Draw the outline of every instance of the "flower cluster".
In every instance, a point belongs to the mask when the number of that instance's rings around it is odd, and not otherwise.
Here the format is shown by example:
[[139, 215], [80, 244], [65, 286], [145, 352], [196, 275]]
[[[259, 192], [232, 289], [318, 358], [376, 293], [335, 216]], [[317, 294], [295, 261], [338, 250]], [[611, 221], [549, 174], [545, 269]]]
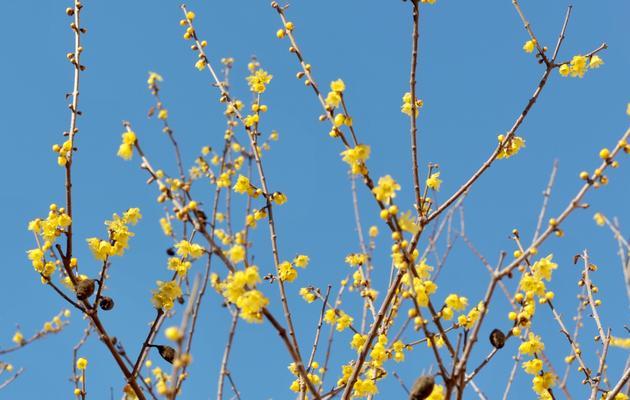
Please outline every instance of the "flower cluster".
[[567, 63], [563, 64], [559, 67], [559, 74], [565, 77], [568, 76], [582, 78], [588, 69], [595, 69], [599, 67], [604, 64], [603, 60], [597, 55], [593, 55], [589, 57], [581, 55], [575, 55], [567, 65]]
[[354, 174], [364, 174], [367, 172], [367, 168], [365, 164], [370, 155], [371, 150], [369, 145], [360, 144], [352, 148], [348, 148], [341, 153], [343, 161], [347, 163], [351, 168], [351, 172]]
[[[402, 97], [403, 103], [401, 107], [401, 112], [407, 115], [411, 116], [413, 107], [411, 93], [407, 92]], [[419, 110], [423, 105], [423, 101], [416, 98], [415, 101], [415, 117], [419, 116]]]
[[261, 281], [257, 266], [250, 266], [240, 271], [230, 272], [228, 276], [224, 281], [220, 281], [217, 275], [213, 274], [211, 278], [213, 286], [217, 291], [223, 295], [226, 300], [235, 305], [240, 309], [240, 316], [245, 320], [249, 322], [262, 322], [262, 311], [269, 301], [260, 291], [256, 289], [256, 284]]
[[97, 260], [105, 260], [109, 257], [114, 255], [121, 256], [128, 247], [129, 238], [135, 235], [129, 229], [128, 225], [135, 225], [142, 216], [138, 208], [131, 208], [124, 212], [122, 217], [114, 214], [112, 220], [104, 222], [108, 228], [109, 236], [108, 240], [104, 240], [94, 237], [87, 239], [88, 246]]
[[182, 294], [181, 288], [177, 282], [173, 280], [167, 282], [157, 281], [158, 288], [152, 292], [153, 294], [152, 299], [151, 299], [154, 306], [159, 309], [169, 310], [173, 307], [175, 299], [179, 298]]
[[[499, 159], [508, 158], [518, 153], [521, 148], [525, 147], [525, 140], [518, 136], [512, 136], [501, 148], [497, 157]], [[502, 135], [498, 135], [498, 141], [500, 144], [504, 142], [506, 136]]]
[[122, 158], [126, 160], [130, 160], [133, 155], [133, 148], [137, 141], [136, 134], [132, 131], [127, 131], [122, 134], [122, 142], [118, 150], [117, 155]]

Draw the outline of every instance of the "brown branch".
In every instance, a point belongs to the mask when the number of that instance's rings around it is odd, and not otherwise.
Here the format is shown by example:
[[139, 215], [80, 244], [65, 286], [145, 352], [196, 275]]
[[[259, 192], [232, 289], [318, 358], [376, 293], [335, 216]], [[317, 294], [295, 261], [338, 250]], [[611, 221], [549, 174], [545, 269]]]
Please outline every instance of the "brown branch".
[[413, 23], [412, 42], [411, 63], [410, 82], [411, 108], [410, 118], [411, 124], [411, 133], [412, 171], [414, 184], [415, 200], [419, 211], [421, 212], [421, 198], [418, 165], [417, 134], [417, 124], [416, 83], [416, 74], [418, 58], [419, 26], [419, 11], [418, 0], [412, 0], [412, 15]]
[[223, 400], [223, 395], [224, 377], [228, 374], [227, 365], [228, 362], [233, 340], [235, 333], [239, 316], [239, 311], [237, 310], [233, 312], [232, 322], [229, 331], [227, 343], [225, 347], [221, 364], [220, 372], [219, 376], [217, 394], [217, 400]]

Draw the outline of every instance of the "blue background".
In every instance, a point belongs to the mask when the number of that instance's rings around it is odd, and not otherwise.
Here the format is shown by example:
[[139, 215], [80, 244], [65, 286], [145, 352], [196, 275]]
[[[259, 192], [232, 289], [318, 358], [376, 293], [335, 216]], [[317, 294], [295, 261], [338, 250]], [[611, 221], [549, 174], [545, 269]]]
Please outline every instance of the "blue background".
[[[138, 168], [138, 158], [126, 163], [116, 156], [123, 120], [129, 119], [153, 163], [175, 173], [171, 148], [157, 121], [145, 118], [152, 101], [145, 84], [149, 69], [164, 75], [162, 95], [188, 167], [203, 145], [221, 145], [225, 123], [216, 90], [209, 85], [208, 75], [193, 68], [195, 58], [182, 36], [178, 1], [87, 1], [82, 17], [87, 30], [83, 60], [89, 69], [82, 75], [78, 145], [74, 167], [76, 251], [84, 270], [96, 275], [98, 269], [82, 239], [104, 234], [103, 221], [131, 206], [139, 206], [144, 214], [126, 257], [114, 259], [108, 293], [117, 300], [115, 310], [102, 316], [106, 325], [134, 357], [154, 313], [148, 298], [156, 280], [167, 278], [165, 248], [169, 246], [157, 223], [164, 210], [155, 202], [156, 188], [144, 185], [145, 173]], [[307, 306], [296, 296], [300, 286], [336, 284], [350, 271], [343, 261], [346, 254], [359, 250], [354, 226], [349, 180], [339, 154], [341, 145], [327, 136], [328, 126], [316, 121], [321, 108], [309, 89], [293, 77], [299, 68], [285, 41], [274, 38], [281, 22], [266, 1], [189, 1], [200, 37], [207, 39], [212, 64], [227, 56], [237, 59], [232, 81], [235, 95], [248, 100], [246, 62], [254, 53], [274, 78], [264, 98], [270, 109], [261, 124], [265, 133], [277, 128], [281, 138], [264, 160], [272, 189], [286, 192], [290, 201], [277, 212], [281, 258], [289, 259], [299, 252], [310, 255], [311, 265], [289, 289], [303, 350], [309, 349], [320, 306]], [[556, 72], [520, 131], [528, 145], [517, 157], [496, 163], [472, 190], [466, 202], [466, 230], [473, 243], [494, 263], [500, 250], [514, 251], [508, 233], [516, 227], [530, 239], [554, 158], [560, 166], [549, 212], [557, 216], [580, 187], [578, 172], [595, 168], [600, 147], [612, 147], [629, 124], [625, 112], [630, 86], [629, 2], [576, 0], [560, 60], [589, 51], [604, 41], [611, 47], [601, 55], [606, 64], [581, 79], [561, 78]], [[66, 305], [40, 283], [24, 251], [35, 246], [26, 222], [45, 213], [50, 202], [63, 203], [63, 172], [50, 149], [68, 127], [69, 115], [63, 95], [71, 90], [72, 69], [65, 57], [74, 43], [64, 10], [71, 2], [40, 1], [0, 3], [0, 32], [3, 61], [0, 65], [0, 104], [4, 149], [0, 167], [3, 172], [1, 249], [4, 279], [0, 280], [0, 347], [9, 346], [17, 322], [27, 336]], [[445, 199], [487, 158], [499, 134], [508, 130], [538, 83], [543, 68], [520, 49], [528, 37], [510, 1], [457, 2], [439, 0], [435, 6], [422, 7], [418, 95], [426, 102], [420, 118], [420, 163], [439, 162], [444, 183], [437, 199]], [[398, 203], [407, 210], [412, 200], [407, 117], [400, 113], [401, 96], [408, 88], [411, 19], [410, 4], [397, 1], [297, 1], [289, 9], [299, 43], [321, 87], [340, 76], [347, 83], [346, 95], [360, 140], [373, 146], [370, 168], [374, 177], [391, 174], [404, 186]], [[609, 231], [596, 227], [591, 218], [595, 210], [620, 218], [622, 226], [630, 224], [627, 187], [630, 175], [626, 155], [620, 169], [610, 173], [610, 185], [588, 195], [589, 210], [576, 212], [565, 225], [566, 238], [550, 238], [539, 254], [553, 253], [560, 266], [550, 286], [557, 294], [557, 305], [571, 331], [580, 269], [571, 265], [572, 256], [587, 247], [600, 270], [593, 278], [601, 288], [601, 317], [616, 335], [623, 336], [628, 304], [615, 243]], [[40, 341], [3, 359], [27, 371], [0, 394], [0, 399], [71, 398], [71, 348], [81, 336], [85, 322], [75, 311], [70, 327], [59, 335]], [[291, 398], [288, 356], [270, 325], [239, 325], [230, 368], [244, 399]], [[215, 398], [217, 372], [230, 320], [216, 293], [207, 295], [193, 353], [195, 359], [181, 399]], [[487, 271], [459, 240], [440, 279], [437, 302], [454, 290], [477, 303], [487, 286]], [[88, 358], [88, 398], [107, 399], [112, 386], [117, 399], [124, 380], [104, 347], [93, 337], [80, 353]], [[553, 49], [568, 2], [524, 2], [523, 8], [541, 42]], [[502, 394], [518, 343], [513, 340], [475, 380], [491, 399]], [[569, 348], [546, 309], [540, 308], [533, 329], [545, 336], [549, 355], [562, 375]], [[478, 361], [490, 350], [485, 337], [494, 326], [507, 328], [507, 302], [501, 293], [481, 332], [482, 340], [472, 357]], [[424, 347], [408, 354], [408, 363], [393, 367], [408, 384], [434, 361]], [[265, 273], [272, 270], [267, 228], [261, 223], [254, 236], [256, 261]], [[339, 377], [339, 365], [354, 356], [346, 348], [352, 334], [345, 332], [338, 337], [328, 385]], [[374, 203], [360, 185], [361, 209], [365, 228], [375, 223], [385, 232]], [[377, 241], [376, 267], [382, 278], [388, 273], [390, 240], [383, 234]], [[583, 345], [586, 361], [595, 369], [594, 324], [587, 317]], [[511, 398], [533, 398], [529, 377], [519, 371]], [[609, 378], [615, 383], [628, 352], [610, 349]], [[385, 398], [404, 398], [400, 385], [391, 376], [378, 385]], [[585, 396], [574, 369], [569, 387], [575, 398]], [[196, 197], [209, 204], [211, 189], [197, 184]], [[273, 309], [280, 311], [276, 287], [268, 287]], [[214, 270], [225, 272], [217, 262]]]

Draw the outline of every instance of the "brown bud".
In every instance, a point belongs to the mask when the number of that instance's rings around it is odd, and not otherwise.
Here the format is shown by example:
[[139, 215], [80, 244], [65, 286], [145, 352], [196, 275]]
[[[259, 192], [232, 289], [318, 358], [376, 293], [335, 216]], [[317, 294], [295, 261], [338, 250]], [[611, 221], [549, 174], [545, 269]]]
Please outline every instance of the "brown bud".
[[496, 349], [500, 349], [504, 347], [506, 339], [505, 335], [502, 331], [498, 329], [494, 329], [491, 333], [489, 338], [491, 343]]
[[431, 375], [423, 375], [418, 378], [414, 383], [411, 390], [409, 400], [421, 400], [425, 399], [432, 393], [435, 383], [434, 377]]
[[73, 16], [75, 11], [74, 12], [74, 8], [70, 8], [70, 7], [66, 9], [66, 14], [69, 16]]
[[152, 345], [152, 347], [156, 347], [157, 348], [160, 355], [163, 359], [172, 364], [175, 357], [176, 352], [174, 348], [169, 346], [163, 345]]
[[115, 303], [111, 297], [110, 297], [105, 296], [100, 299], [99, 305], [102, 310], [107, 311], [113, 309]]
[[93, 294], [95, 289], [95, 285], [94, 280], [90, 279], [86, 279], [79, 282], [76, 287], [76, 295], [79, 300], [85, 300], [89, 298]]
[[167, 255], [172, 257], [173, 256], [175, 255], [175, 250], [171, 247], [169, 247], [166, 251]]

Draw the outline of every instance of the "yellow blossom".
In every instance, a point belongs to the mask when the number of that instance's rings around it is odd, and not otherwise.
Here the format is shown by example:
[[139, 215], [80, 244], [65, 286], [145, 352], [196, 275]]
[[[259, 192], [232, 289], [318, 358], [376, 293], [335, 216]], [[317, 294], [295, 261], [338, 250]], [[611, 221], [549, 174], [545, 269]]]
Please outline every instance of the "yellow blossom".
[[536, 375], [541, 371], [543, 367], [543, 362], [539, 359], [535, 358], [523, 363], [522, 365], [525, 372], [532, 375]]
[[395, 181], [390, 175], [386, 175], [386, 176], [379, 178], [377, 186], [372, 189], [376, 199], [387, 204], [389, 204], [392, 198], [396, 198], [396, 191], [400, 190], [401, 188], [399, 184], [395, 182]]
[[175, 326], [171, 326], [167, 328], [166, 328], [164, 332], [165, 337], [168, 339], [172, 341], [178, 341], [182, 339], [183, 337], [183, 332], [179, 329], [180, 328]]
[[294, 281], [297, 277], [297, 271], [293, 268], [292, 264], [286, 261], [279, 264], [278, 269], [278, 278], [283, 281], [287, 281], [290, 282]]
[[[518, 153], [521, 148], [525, 147], [525, 140], [520, 137], [516, 136], [512, 136], [508, 142], [502, 147], [497, 157], [499, 159], [508, 158]], [[506, 137], [504, 135], [499, 135], [498, 138], [499, 143], [502, 143]]]
[[542, 351], [545, 347], [543, 342], [540, 340], [540, 336], [536, 336], [531, 331], [528, 336], [528, 340], [524, 341], [519, 347], [519, 353], [529, 355], [533, 355], [538, 352]]
[[449, 294], [445, 300], [445, 304], [449, 307], [458, 311], [463, 311], [468, 305], [468, 299], [465, 297], [459, 296], [456, 294]]
[[262, 69], [258, 69], [246, 78], [251, 91], [257, 93], [263, 93], [266, 89], [266, 85], [270, 83], [272, 76]]
[[437, 173], [432, 173], [428, 179], [426, 180], [426, 184], [430, 189], [434, 190], [439, 191], [442, 181], [439, 177], [440, 176], [440, 172], [435, 172]]
[[162, 308], [168, 310], [172, 308], [174, 304], [174, 300], [182, 295], [181, 289], [176, 281], [171, 281], [165, 282], [159, 281], [157, 282], [158, 288], [153, 291], [152, 302], [156, 308]]
[[598, 226], [604, 226], [606, 221], [604, 215], [598, 212], [596, 212], [593, 217], [594, 220]]
[[88, 360], [85, 358], [82, 357], [77, 359], [76, 364], [77, 369], [81, 370], [85, 370], [88, 364]]
[[534, 40], [529, 40], [524, 44], [523, 49], [524, 51], [528, 53], [532, 53], [536, 46], [536, 41]]
[[177, 249], [177, 254], [182, 257], [186, 257], [190, 256], [192, 258], [198, 258], [202, 256], [204, 252], [204, 248], [200, 245], [191, 243], [185, 240], [183, 240], [175, 244], [175, 246]]
[[236, 264], [244, 260], [245, 258], [245, 248], [241, 245], [235, 244], [237, 245], [232, 246], [227, 252], [227, 254], [231, 262]]
[[342, 79], [338, 79], [336, 80], [331, 82], [330, 86], [331, 90], [335, 92], [340, 93], [344, 92], [345, 88], [345, 84]]
[[306, 268], [309, 263], [310, 259], [308, 256], [304, 255], [299, 255], [295, 257], [293, 261], [294, 265], [297, 267]]
[[589, 64], [589, 68], [594, 69], [598, 68], [605, 63], [603, 61], [598, 55], [593, 55], [590, 60]]
[[369, 158], [371, 149], [368, 145], [360, 144], [354, 147], [345, 150], [340, 154], [343, 156], [342, 160], [351, 166], [351, 170], [353, 174], [360, 174], [366, 171], [364, 163]]
[[316, 299], [316, 295], [308, 288], [304, 288], [306, 287], [300, 289], [299, 293], [302, 298], [308, 303], [313, 303]]

